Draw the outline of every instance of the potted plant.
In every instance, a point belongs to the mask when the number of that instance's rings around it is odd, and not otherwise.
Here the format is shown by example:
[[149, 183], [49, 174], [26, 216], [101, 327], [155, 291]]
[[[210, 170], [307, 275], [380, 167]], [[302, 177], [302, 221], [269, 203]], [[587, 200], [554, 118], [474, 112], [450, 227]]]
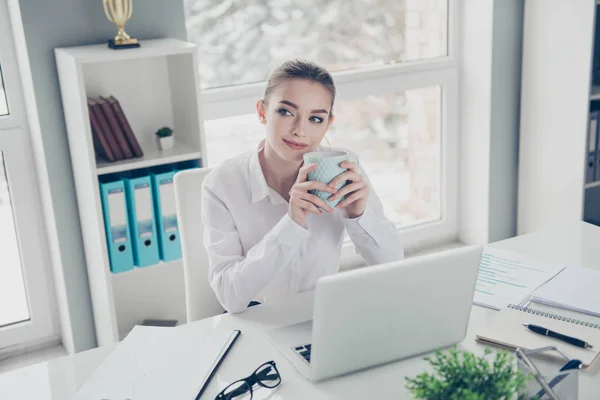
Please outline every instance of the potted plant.
[[484, 357], [478, 357], [467, 351], [458, 351], [454, 345], [446, 354], [438, 350], [433, 357], [424, 357], [433, 367], [434, 373], [422, 373], [413, 378], [406, 378], [406, 386], [416, 399], [431, 400], [456, 400], [523, 399], [528, 398], [521, 394], [526, 385], [528, 377], [518, 370], [512, 361], [511, 353], [504, 351], [498, 351], [492, 364], [486, 358], [492, 351], [486, 347]]
[[172, 148], [174, 144], [173, 131], [170, 127], [161, 127], [156, 133], [157, 140], [158, 146], [160, 150], [167, 150]]

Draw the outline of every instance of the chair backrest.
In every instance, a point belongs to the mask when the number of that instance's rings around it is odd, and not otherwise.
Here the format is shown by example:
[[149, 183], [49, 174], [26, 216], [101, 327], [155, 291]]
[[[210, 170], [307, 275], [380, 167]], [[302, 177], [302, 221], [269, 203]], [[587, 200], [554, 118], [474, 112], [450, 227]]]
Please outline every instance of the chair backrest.
[[208, 255], [203, 242], [204, 225], [201, 218], [202, 196], [202, 184], [205, 177], [210, 172], [210, 168], [199, 168], [181, 171], [174, 175], [175, 196], [182, 251], [186, 297], [186, 314], [188, 323], [197, 320], [217, 315], [223, 313], [224, 309], [218, 301], [214, 292], [208, 281], [208, 270], [209, 266]]

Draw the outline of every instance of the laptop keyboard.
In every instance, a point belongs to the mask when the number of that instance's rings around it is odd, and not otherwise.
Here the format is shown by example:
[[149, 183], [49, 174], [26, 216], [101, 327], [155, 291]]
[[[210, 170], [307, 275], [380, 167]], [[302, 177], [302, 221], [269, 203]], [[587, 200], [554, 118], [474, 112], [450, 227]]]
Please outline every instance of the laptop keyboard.
[[311, 344], [305, 344], [307, 345], [303, 345], [295, 347], [294, 349], [298, 355], [300, 355], [303, 359], [309, 363], [310, 363], [311, 353]]

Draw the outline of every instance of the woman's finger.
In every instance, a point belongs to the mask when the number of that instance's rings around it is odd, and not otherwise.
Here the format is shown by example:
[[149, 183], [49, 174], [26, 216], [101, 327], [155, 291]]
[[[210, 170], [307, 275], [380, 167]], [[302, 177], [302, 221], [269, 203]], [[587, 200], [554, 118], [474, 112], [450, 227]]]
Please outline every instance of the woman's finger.
[[348, 194], [359, 190], [365, 187], [366, 186], [366, 182], [362, 181], [360, 182], [355, 182], [351, 184], [345, 186], [336, 193], [332, 195], [332, 196], [328, 198], [329, 201], [333, 201], [344, 196]]
[[332, 212], [334, 212], [334, 209], [332, 208], [324, 201], [317, 196], [314, 195], [306, 192], [301, 192], [297, 194], [298, 199], [299, 198], [309, 202], [322, 209], [326, 210], [331, 213]]
[[303, 191], [314, 190], [318, 190], [327, 192], [334, 193], [338, 190], [322, 182], [318, 181], [307, 181], [305, 182], [296, 183], [291, 189], [298, 189]]
[[353, 172], [357, 172], [358, 168], [356, 163], [351, 161], [344, 161], [339, 164], [341, 168], [345, 168]]
[[363, 180], [362, 176], [358, 173], [353, 171], [348, 170], [348, 171], [342, 173], [333, 179], [329, 184], [330, 187], [336, 187], [340, 184], [345, 181], [359, 182]]
[[342, 208], [366, 196], [368, 192], [365, 187], [355, 192], [347, 198], [342, 201], [336, 205], [336, 208]]
[[305, 182], [307, 181], [308, 173], [316, 169], [318, 165], [317, 163], [312, 163], [303, 166], [300, 168], [296, 182]]
[[297, 202], [298, 206], [303, 209], [310, 212], [320, 215], [322, 214], [322, 211], [309, 201], [302, 199], [298, 199]]

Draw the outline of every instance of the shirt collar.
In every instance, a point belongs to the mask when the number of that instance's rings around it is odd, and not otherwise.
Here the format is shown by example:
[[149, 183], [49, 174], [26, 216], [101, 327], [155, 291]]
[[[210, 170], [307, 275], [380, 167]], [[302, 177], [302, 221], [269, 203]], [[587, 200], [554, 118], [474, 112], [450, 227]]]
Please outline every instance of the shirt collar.
[[251, 194], [251, 200], [253, 204], [269, 196], [269, 189], [260, 164], [258, 154], [264, 147], [264, 139], [263, 139], [252, 154], [250, 158], [249, 167], [249, 183]]
[[[256, 149], [252, 152], [249, 163], [249, 183], [251, 195], [251, 202], [255, 203], [262, 200], [268, 196], [272, 204], [285, 203], [287, 202], [274, 192], [268, 185], [264, 176], [259, 160], [259, 152], [264, 149], [265, 139], [262, 139], [259, 143]], [[321, 151], [336, 148], [332, 148], [319, 145], [316, 151]]]

